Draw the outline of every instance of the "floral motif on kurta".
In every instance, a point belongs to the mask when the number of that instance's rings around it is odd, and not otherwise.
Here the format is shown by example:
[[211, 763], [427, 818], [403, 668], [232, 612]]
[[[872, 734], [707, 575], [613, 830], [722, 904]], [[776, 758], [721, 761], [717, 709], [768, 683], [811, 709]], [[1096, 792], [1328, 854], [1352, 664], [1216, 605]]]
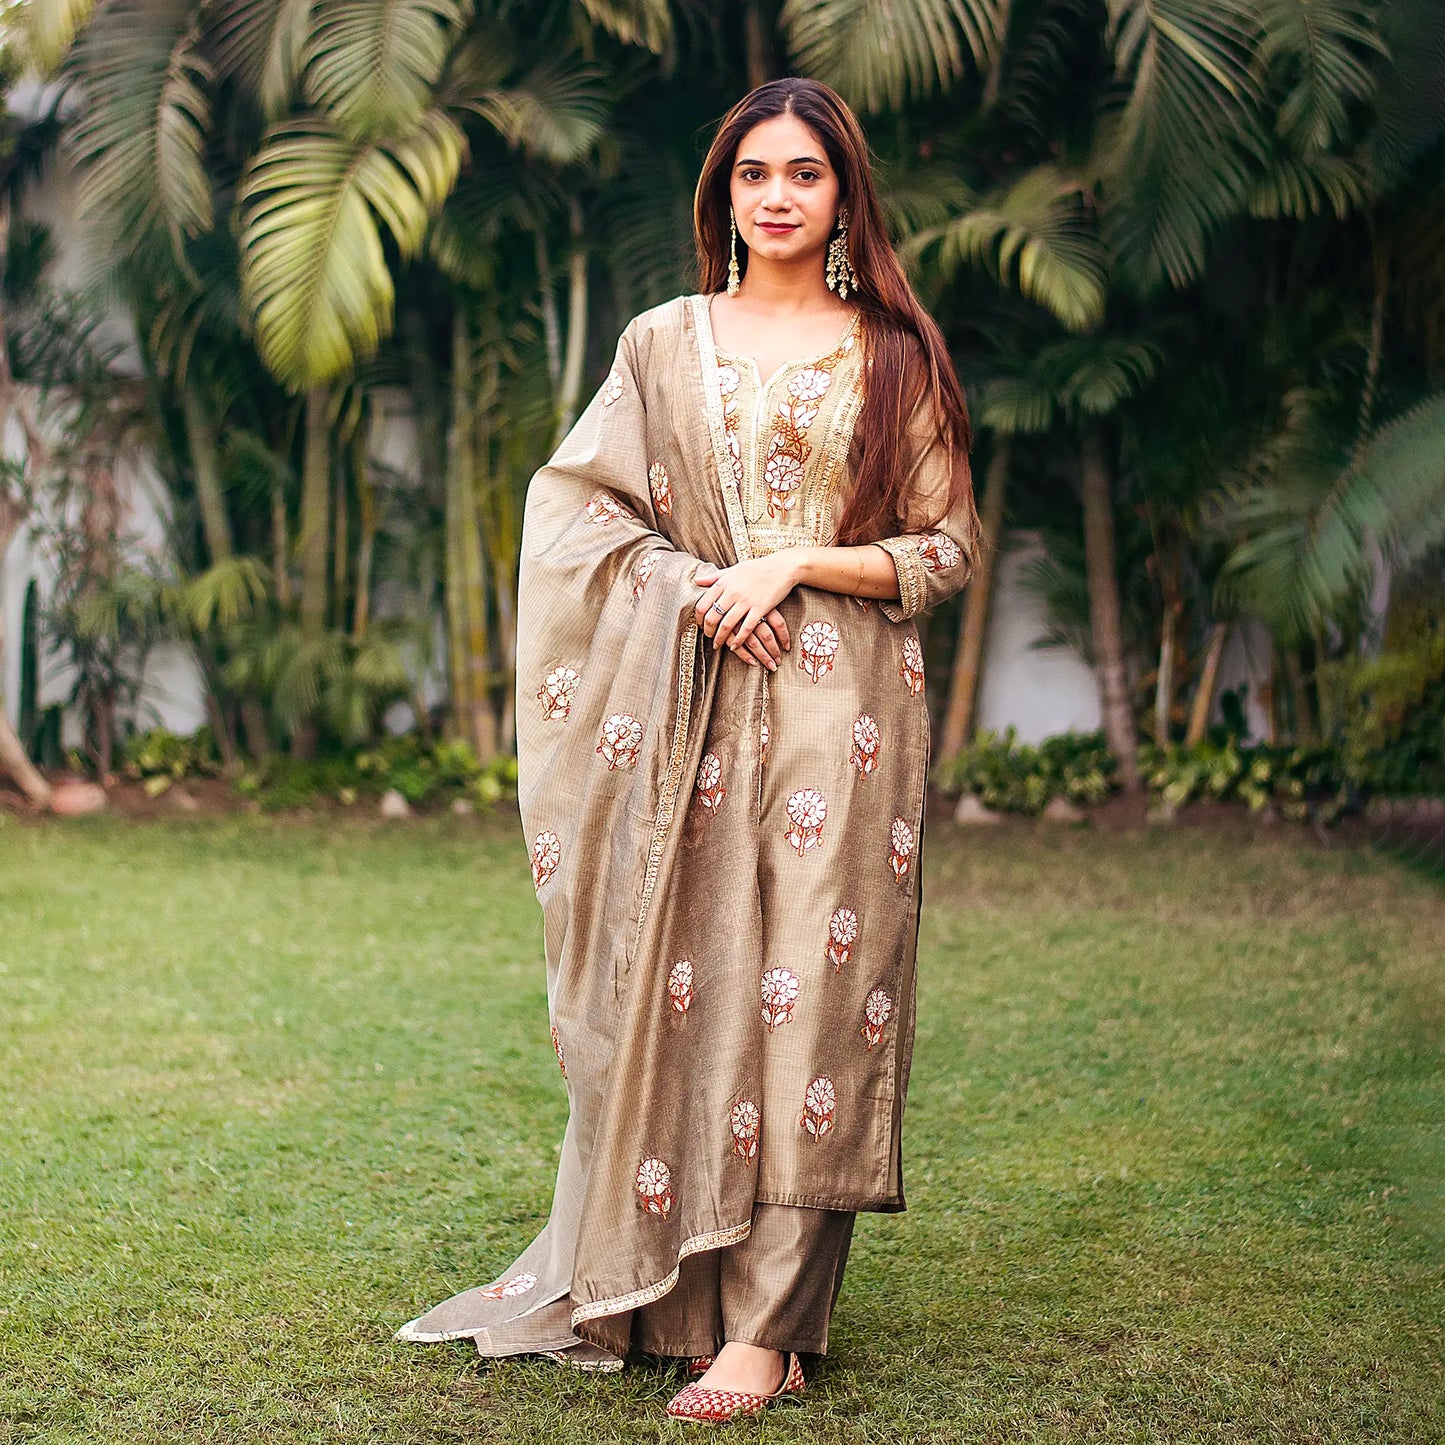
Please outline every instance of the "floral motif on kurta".
[[903, 641], [900, 675], [904, 681], [910, 696], [917, 696], [924, 690], [924, 660], [921, 647], [917, 639], [909, 635]]
[[696, 795], [699, 806], [709, 815], [715, 815], [728, 791], [721, 781], [721, 760], [716, 752], [708, 752], [702, 757], [696, 781]]
[[835, 972], [839, 972], [850, 961], [852, 946], [857, 940], [859, 933], [859, 920], [855, 911], [847, 907], [839, 907], [834, 912], [830, 920], [826, 957], [833, 965]]
[[770, 1032], [791, 1021], [794, 1009], [800, 990], [800, 983], [796, 975], [786, 968], [779, 967], [766, 971], [761, 977], [762, 1020]]
[[614, 713], [604, 720], [600, 740], [595, 751], [602, 755], [610, 770], [635, 766], [643, 738], [643, 728], [641, 722], [630, 713]]
[[877, 768], [881, 734], [877, 722], [870, 714], [861, 714], [854, 722], [851, 731], [852, 745], [849, 757], [850, 764], [855, 767], [861, 776], [868, 776]]
[[816, 1139], [821, 1139], [833, 1129], [838, 1102], [837, 1091], [832, 1079], [826, 1076], [819, 1076], [812, 1080], [805, 1091], [803, 1111], [800, 1120], [800, 1126]]
[[861, 1031], [870, 1052], [882, 1041], [884, 1029], [893, 1012], [893, 1002], [891, 997], [883, 987], [877, 987], [870, 992], [866, 1000], [864, 1009], [865, 1021]]
[[671, 1170], [663, 1160], [651, 1156], [641, 1161], [636, 1172], [635, 1185], [640, 1204], [645, 1212], [667, 1218], [676, 1200], [671, 1185]]
[[911, 870], [915, 845], [915, 839], [913, 829], [905, 819], [895, 816], [890, 826], [890, 844], [889, 859], [896, 881], [903, 882]]
[[539, 892], [555, 873], [561, 861], [561, 842], [557, 834], [551, 830], [542, 830], [534, 840], [532, 860], [532, 867], [535, 887]]
[[660, 515], [671, 516], [673, 503], [672, 491], [665, 465], [660, 461], [655, 461], [649, 469], [648, 476], [650, 491], [655, 508]]
[[526, 1293], [533, 1289], [537, 1282], [536, 1273], [526, 1272], [501, 1280], [481, 1290], [482, 1297], [492, 1299], [512, 1298]]
[[730, 1127], [733, 1154], [749, 1163], [757, 1156], [761, 1122], [761, 1112], [757, 1104], [746, 1098], [733, 1105], [730, 1114]]
[[585, 508], [588, 521], [595, 525], [604, 526], [621, 519], [630, 518], [634, 515], [628, 508], [605, 491], [599, 490], [589, 498]]
[[671, 1007], [676, 1013], [685, 1014], [693, 1001], [695, 968], [692, 961], [684, 959], [675, 962], [669, 972], [667, 986]]
[[818, 789], [804, 788], [790, 793], [786, 806], [789, 822], [784, 836], [801, 857], [821, 842], [827, 811], [826, 799]]
[[804, 624], [799, 639], [799, 666], [815, 683], [833, 668], [835, 658], [841, 642], [841, 634], [833, 624], [825, 620], [815, 620]]
[[570, 667], [561, 666], [548, 673], [536, 695], [542, 705], [542, 715], [545, 720], [564, 720], [568, 718], [580, 677], [577, 671]]
[[553, 1023], [550, 1028], [551, 1040], [563, 1078], [567, 1078], [567, 1071], [563, 1047], [557, 1026]]
[[660, 554], [656, 552], [648, 552], [637, 564], [633, 573], [633, 584], [632, 593], [634, 601], [640, 600], [643, 594], [648, 580], [654, 571]]

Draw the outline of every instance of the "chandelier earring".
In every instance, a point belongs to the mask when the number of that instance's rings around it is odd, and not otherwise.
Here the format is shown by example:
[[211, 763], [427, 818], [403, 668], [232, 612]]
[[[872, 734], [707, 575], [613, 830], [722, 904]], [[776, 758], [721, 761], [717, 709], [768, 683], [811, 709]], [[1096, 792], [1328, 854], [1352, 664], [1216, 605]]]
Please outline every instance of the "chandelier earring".
[[730, 217], [730, 258], [728, 267], [726, 291], [728, 296], [732, 297], [738, 294], [740, 287], [740, 274], [737, 256], [737, 231], [734, 211], [730, 205], [729, 211]]
[[848, 252], [847, 237], [848, 218], [846, 208], [839, 210], [837, 221], [837, 232], [829, 243], [827, 250], [825, 280], [829, 289], [835, 290], [841, 299], [846, 299], [849, 290], [858, 291], [858, 279], [853, 269]]

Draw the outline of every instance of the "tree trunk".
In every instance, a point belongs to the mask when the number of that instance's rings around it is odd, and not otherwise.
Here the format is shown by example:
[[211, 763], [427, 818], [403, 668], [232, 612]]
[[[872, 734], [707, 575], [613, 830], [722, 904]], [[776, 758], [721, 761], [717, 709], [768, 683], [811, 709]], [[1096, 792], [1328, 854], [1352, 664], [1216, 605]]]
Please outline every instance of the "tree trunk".
[[1192, 704], [1184, 741], [1186, 747], [1193, 747], [1204, 739], [1229, 626], [1228, 622], [1218, 621], [1213, 624], [1200, 677]]
[[273, 477], [271, 484], [271, 518], [273, 569], [277, 602], [283, 612], [289, 612], [293, 601], [291, 585], [288, 527], [285, 494], [281, 479], [278, 475]]
[[330, 388], [326, 384], [312, 388], [307, 392], [299, 548], [302, 566], [300, 615], [303, 632], [313, 637], [324, 631], [326, 620], [329, 526], [330, 464]]
[[337, 629], [344, 629], [345, 625], [350, 550], [346, 468], [339, 463], [334, 469], [334, 537], [332, 549], [332, 600], [331, 615]]
[[775, 63], [770, 21], [764, 10], [763, 0], [748, 0], [744, 17], [746, 58], [749, 89], [755, 89], [775, 76]]
[[1285, 649], [1285, 664], [1293, 708], [1295, 741], [1296, 745], [1306, 745], [1314, 741], [1315, 733], [1312, 712], [1301, 655], [1302, 649], [1298, 645]]
[[470, 331], [464, 311], [457, 310], [453, 334], [453, 407], [450, 452], [456, 487], [457, 559], [461, 570], [463, 613], [466, 630], [467, 695], [470, 703], [466, 734], [482, 764], [490, 763], [496, 752], [495, 718], [490, 703], [487, 672], [490, 650], [487, 620], [486, 581], [482, 553], [477, 487], [477, 380], [474, 374]]
[[1122, 610], [1115, 558], [1114, 522], [1109, 465], [1099, 432], [1091, 427], [1083, 435], [1081, 446], [1081, 474], [1091, 631], [1106, 743], [1118, 766], [1120, 781], [1125, 795], [1136, 796], [1143, 790], [1137, 764], [1137, 740], [1128, 694], [1122, 628]]
[[[309, 641], [320, 637], [326, 625], [328, 568], [330, 472], [330, 387], [322, 384], [307, 391], [306, 406], [299, 549], [302, 565], [300, 616], [303, 637]], [[308, 720], [292, 735], [291, 748], [293, 755], [304, 760], [315, 756], [318, 728]]]
[[369, 626], [369, 594], [377, 528], [375, 497], [369, 462], [369, 452], [372, 417], [368, 408], [358, 424], [353, 441], [353, 470], [357, 491], [359, 530], [352, 637], [359, 642], [365, 635]]
[[181, 387], [181, 399], [188, 444], [194, 469], [197, 495], [203, 530], [210, 562], [214, 564], [229, 559], [234, 552], [233, 539], [225, 502], [223, 481], [215, 426], [203, 399], [189, 381]]
[[1007, 477], [1012, 444], [1011, 438], [997, 433], [986, 474], [982, 504], [980, 549], [964, 597], [963, 613], [940, 742], [940, 756], [951, 759], [964, 749], [972, 737], [988, 618], [995, 581], [995, 564], [1001, 541]]
[[553, 446], [559, 445], [571, 428], [576, 417], [581, 393], [588, 329], [589, 299], [586, 250], [583, 241], [583, 214], [580, 201], [573, 197], [569, 202], [569, 222], [571, 241], [569, 260], [569, 299], [567, 344], [558, 403], [558, 426]]

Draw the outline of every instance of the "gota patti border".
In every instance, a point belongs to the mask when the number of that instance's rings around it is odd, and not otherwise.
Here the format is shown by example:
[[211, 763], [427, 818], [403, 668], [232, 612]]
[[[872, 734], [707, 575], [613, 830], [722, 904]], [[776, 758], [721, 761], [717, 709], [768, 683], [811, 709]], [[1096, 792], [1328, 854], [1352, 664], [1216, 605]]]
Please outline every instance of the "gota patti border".
[[718, 376], [718, 363], [708, 310], [708, 298], [698, 293], [688, 297], [699, 359], [706, 414], [716, 468], [724, 501], [730, 532], [738, 560], [754, 557], [747, 523], [727, 443], [722, 400]]
[[643, 1307], [666, 1295], [676, 1284], [680, 1276], [681, 1261], [692, 1254], [729, 1246], [745, 1239], [751, 1231], [751, 1218], [726, 1229], [694, 1236], [682, 1242], [677, 1253], [677, 1263], [669, 1275], [662, 1280], [622, 1295], [578, 1306], [570, 1315], [573, 1329], [585, 1321]]
[[672, 820], [684, 765], [695, 678], [696, 647], [699, 625], [691, 621], [683, 632], [679, 651], [678, 672], [678, 695], [667, 767], [660, 792], [658, 813], [648, 851], [642, 894], [634, 937], [634, 954], [639, 947], [644, 924], [647, 918], [667, 833]]

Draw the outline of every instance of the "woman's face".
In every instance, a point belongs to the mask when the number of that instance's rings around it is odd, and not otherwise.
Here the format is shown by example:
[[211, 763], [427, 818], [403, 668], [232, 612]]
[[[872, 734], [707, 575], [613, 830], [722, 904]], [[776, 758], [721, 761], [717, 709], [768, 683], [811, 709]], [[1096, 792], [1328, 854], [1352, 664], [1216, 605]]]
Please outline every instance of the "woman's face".
[[817, 134], [790, 112], [753, 126], [740, 141], [730, 176], [730, 196], [740, 237], [755, 255], [784, 263], [816, 255], [820, 261], [828, 242], [839, 206], [839, 179]]

